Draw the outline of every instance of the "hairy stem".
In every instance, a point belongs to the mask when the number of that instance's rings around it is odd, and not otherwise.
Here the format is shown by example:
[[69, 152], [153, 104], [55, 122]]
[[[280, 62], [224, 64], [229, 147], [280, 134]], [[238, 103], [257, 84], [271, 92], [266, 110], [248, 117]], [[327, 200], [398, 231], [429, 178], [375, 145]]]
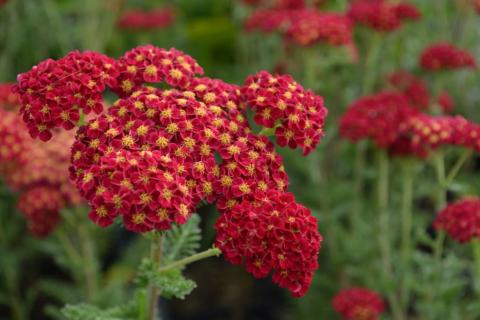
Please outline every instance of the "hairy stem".
[[[156, 319], [157, 315], [157, 310], [158, 298], [160, 293], [158, 289], [154, 285], [150, 285], [147, 290], [147, 319], [152, 320]], [[158, 267], [161, 264], [163, 255], [163, 243], [164, 237], [162, 233], [151, 240], [150, 252], [150, 256], [151, 260], [155, 262]]]

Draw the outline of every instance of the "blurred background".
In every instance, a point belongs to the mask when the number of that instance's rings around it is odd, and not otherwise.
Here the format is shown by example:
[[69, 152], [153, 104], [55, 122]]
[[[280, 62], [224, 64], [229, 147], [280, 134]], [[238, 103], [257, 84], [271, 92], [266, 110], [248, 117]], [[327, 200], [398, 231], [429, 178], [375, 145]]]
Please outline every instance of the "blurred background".
[[[377, 36], [364, 30], [355, 30], [355, 48], [320, 45], [304, 46], [286, 45], [280, 35], [245, 31], [244, 22], [256, 7], [239, 0], [82, 0], [0, 0], [0, 82], [14, 82], [18, 73], [24, 72], [45, 58], [59, 58], [72, 50], [95, 50], [116, 58], [132, 47], [148, 43], [165, 48], [175, 47], [194, 57], [205, 70], [205, 75], [240, 85], [248, 75], [263, 69], [291, 73], [300, 82], [325, 97], [325, 103], [329, 110], [325, 136], [319, 148], [306, 159], [297, 151], [279, 149], [291, 181], [291, 189], [301, 203], [310, 208], [318, 218], [320, 231], [325, 237], [319, 261], [320, 265], [311, 288], [305, 297], [298, 299], [291, 298], [287, 291], [274, 286], [269, 279], [256, 280], [241, 267], [228, 264], [220, 258], [205, 260], [190, 266], [185, 274], [196, 281], [198, 286], [185, 300], [161, 300], [162, 319], [189, 320], [214, 319], [285, 320], [336, 319], [330, 300], [340, 288], [351, 284], [368, 286], [382, 291], [384, 284], [377, 284], [378, 259], [376, 255], [373, 205], [369, 201], [376, 170], [369, 153], [366, 158], [364, 215], [356, 227], [359, 231], [354, 237], [350, 232], [349, 217], [354, 199], [352, 189], [354, 157], [354, 147], [338, 138], [337, 120], [352, 101], [361, 96], [366, 67], [364, 61], [371, 38]], [[16, 207], [17, 195], [2, 184], [0, 191], [0, 268], [3, 273], [0, 279], [0, 319], [62, 319], [58, 309], [65, 304], [82, 302], [78, 275], [86, 265], [80, 261], [73, 271], [64, 247], [59, 245], [64, 235], [59, 231], [43, 239], [30, 236]], [[419, 73], [418, 56], [427, 45], [440, 41], [449, 41], [468, 50], [480, 59], [480, 21], [468, 0], [411, 0], [422, 14], [422, 20], [407, 24], [392, 34], [382, 36], [372, 87], [378, 89], [386, 87], [386, 76], [399, 68]], [[137, 236], [115, 226], [101, 229], [75, 215], [72, 226], [84, 224], [90, 233], [98, 256], [97, 267], [102, 273], [102, 292], [96, 302], [104, 306], [118, 305], [129, 299], [128, 291], [146, 244]], [[446, 314], [442, 319], [480, 319], [479, 307], [472, 308], [465, 248], [457, 247], [440, 281], [450, 285], [438, 289], [443, 295], [433, 314]], [[456, 111], [473, 121], [480, 122], [480, 77], [478, 71], [447, 74], [442, 80], [454, 102]], [[433, 183], [429, 177], [434, 174], [427, 168], [419, 173], [416, 186], [415, 218], [428, 238], [432, 233], [429, 226], [434, 217], [434, 210], [429, 199]], [[474, 194], [479, 190], [480, 182], [472, 173], [478, 174], [480, 162], [474, 157], [448, 194], [453, 200], [457, 194]], [[202, 247], [209, 248], [215, 237], [213, 225], [217, 215], [214, 207], [200, 208], [202, 239]], [[345, 12], [349, 4], [347, 0], [312, 1], [312, 6], [325, 11]], [[422, 248], [416, 264], [430, 264], [427, 246]], [[153, 24], [138, 18], [138, 12], [154, 12]], [[418, 287], [426, 287], [431, 280], [426, 273], [418, 282]], [[391, 207], [400, 201], [400, 195], [393, 193]], [[59, 229], [68, 234], [73, 228], [63, 224]], [[317, 71], [313, 76], [304, 72], [312, 68]], [[393, 175], [393, 185], [398, 186], [400, 181]], [[398, 225], [397, 217], [393, 216], [391, 225]], [[413, 315], [411, 319], [428, 319]], [[421, 296], [421, 288], [415, 295]]]

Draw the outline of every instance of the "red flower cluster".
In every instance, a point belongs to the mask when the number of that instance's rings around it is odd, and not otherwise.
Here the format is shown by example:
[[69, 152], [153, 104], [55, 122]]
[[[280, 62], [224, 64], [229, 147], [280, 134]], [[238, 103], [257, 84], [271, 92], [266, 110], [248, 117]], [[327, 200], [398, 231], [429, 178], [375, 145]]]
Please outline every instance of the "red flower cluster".
[[458, 146], [475, 150], [480, 152], [480, 126], [470, 122], [459, 116], [454, 117], [448, 116], [432, 116], [424, 114], [417, 114], [409, 119], [401, 125], [398, 137], [390, 146], [390, 150], [391, 154], [400, 156], [403, 155], [415, 155], [421, 157], [426, 157], [430, 151], [443, 146]]
[[133, 49], [125, 53], [118, 61], [117, 67], [120, 74], [117, 79], [117, 86], [112, 90], [124, 97], [130, 96], [133, 92], [137, 90], [145, 83], [156, 83], [165, 82], [173, 87], [180, 88], [186, 87], [196, 74], [203, 74], [203, 70], [193, 58], [173, 48], [167, 50], [150, 45], [145, 45]]
[[300, 147], [305, 155], [315, 148], [323, 134], [323, 127], [327, 111], [324, 105], [322, 97], [314, 95], [311, 91], [306, 91], [289, 76], [273, 76], [264, 70], [255, 75], [248, 77], [242, 89], [242, 93], [247, 103], [255, 112], [254, 121], [263, 127], [275, 129], [276, 142], [281, 146], [288, 146], [292, 148]]
[[425, 82], [421, 79], [417, 78], [412, 74], [408, 72], [403, 70], [399, 70], [391, 74], [388, 78], [389, 83], [402, 93], [408, 99], [409, 103], [417, 109], [422, 110], [428, 109], [430, 105], [430, 94], [427, 86]]
[[375, 320], [379, 319], [380, 314], [384, 312], [385, 306], [381, 297], [375, 292], [368, 289], [357, 287], [359, 288], [354, 288], [344, 289], [335, 296], [332, 302], [334, 309], [343, 316], [345, 320]]
[[420, 13], [415, 6], [407, 3], [391, 4], [384, 0], [370, 1], [361, 0], [359, 1], [355, 1], [351, 3], [348, 13], [349, 17], [355, 22], [378, 31], [387, 32], [393, 31], [401, 27], [405, 20], [417, 20], [421, 17]]
[[407, 99], [401, 94], [393, 92], [384, 91], [375, 95], [363, 97], [354, 102], [340, 120], [340, 132], [342, 136], [354, 142], [364, 139], [370, 139], [374, 141], [379, 148], [387, 148], [398, 138], [401, 125], [417, 112], [411, 107]]
[[58, 189], [47, 186], [35, 186], [20, 195], [18, 202], [18, 210], [24, 215], [28, 222], [28, 228], [32, 234], [38, 237], [45, 237], [51, 232], [60, 221], [59, 211], [64, 207], [64, 200], [62, 195]]
[[126, 11], [120, 18], [117, 23], [118, 28], [122, 29], [137, 30], [148, 30], [164, 28], [169, 26], [174, 23], [175, 17], [173, 9], [169, 8], [159, 8], [150, 11], [132, 10]]
[[[107, 110], [79, 128], [71, 153], [70, 176], [81, 194], [91, 205], [90, 219], [101, 226], [108, 226], [120, 215], [127, 229], [137, 232], [169, 229], [172, 223], [183, 224], [201, 201], [215, 202], [222, 215], [221, 219], [233, 219], [232, 209], [240, 203], [242, 208], [262, 208], [266, 211], [268, 206], [276, 206], [284, 212], [277, 218], [285, 224], [280, 227], [275, 217], [270, 221], [276, 224], [275, 234], [268, 234], [268, 241], [287, 239], [289, 247], [271, 247], [278, 256], [271, 267], [278, 271], [273, 280], [290, 289], [296, 297], [304, 294], [312, 278], [320, 245], [320, 239], [314, 218], [309, 215], [309, 211], [296, 203], [291, 195], [284, 194], [289, 182], [280, 157], [267, 137], [252, 134], [244, 112], [247, 103], [264, 117], [268, 108], [272, 109], [273, 124], [277, 125], [277, 139], [281, 145], [300, 146], [307, 154], [318, 143], [327, 111], [323, 105], [323, 99], [304, 89], [288, 76], [274, 77], [265, 72], [249, 78], [242, 88], [214, 79], [194, 77], [203, 71], [194, 59], [174, 49], [168, 51], [148, 45], [131, 50], [114, 63], [118, 73], [113, 90], [123, 96]], [[144, 82], [163, 82], [174, 88], [162, 89], [143, 86]], [[238, 251], [248, 260], [249, 254], [241, 246]], [[254, 225], [261, 233], [265, 225]], [[289, 232], [280, 228], [289, 225]], [[302, 263], [293, 267], [292, 261]], [[243, 212], [240, 219], [247, 218]]]
[[449, 205], [439, 212], [433, 224], [436, 229], [444, 230], [455, 240], [461, 243], [469, 242], [473, 238], [480, 238], [480, 199], [472, 197], [473, 198], [466, 198]]
[[322, 239], [318, 233], [316, 220], [308, 209], [296, 203], [293, 194], [274, 191], [266, 193], [264, 198], [256, 202], [244, 201], [229, 210], [219, 218], [216, 224], [217, 236], [215, 245], [223, 251], [226, 260], [234, 264], [245, 263], [247, 271], [251, 273], [257, 278], [264, 278], [273, 271], [273, 281], [282, 287], [288, 288], [295, 297], [303, 296], [307, 291], [315, 271], [318, 267], [317, 259]]
[[271, 5], [273, 1], [273, 7], [277, 9], [297, 9], [304, 8], [305, 6], [305, 0], [276, 0], [272, 1], [258, 0], [242, 0], [242, 2], [248, 5], [259, 5], [264, 4]]
[[21, 130], [24, 126], [22, 119], [12, 112], [0, 108], [0, 163], [7, 163], [16, 159], [21, 155], [25, 153], [26, 146], [31, 139], [26, 130]]
[[[389, 75], [388, 80], [390, 84], [404, 95], [412, 106], [419, 110], [427, 110], [433, 106], [429, 103], [432, 99], [426, 83], [409, 72], [404, 70], [400, 70]], [[451, 97], [446, 90], [442, 90], [435, 99], [438, 107], [444, 113], [451, 113], [454, 108], [454, 103]]]
[[324, 13], [311, 10], [303, 10], [291, 15], [290, 24], [285, 33], [286, 37], [298, 45], [306, 46], [321, 42], [336, 46], [349, 44], [352, 43], [352, 27], [350, 19], [343, 15], [335, 13]]
[[254, 30], [258, 30], [263, 32], [268, 33], [276, 31], [282, 31], [286, 29], [286, 25], [290, 25], [290, 18], [288, 10], [270, 9], [260, 9], [253, 12], [247, 19], [245, 23], [245, 29], [250, 32]]
[[476, 64], [475, 59], [467, 50], [460, 49], [449, 43], [438, 43], [426, 48], [421, 54], [420, 59], [420, 64], [423, 69], [433, 71], [447, 69], [470, 68], [475, 68]]
[[28, 136], [28, 131], [21, 118], [13, 111], [0, 110], [0, 174], [9, 188], [16, 192], [20, 193], [18, 204], [19, 211], [26, 217], [31, 233], [39, 237], [44, 237], [52, 231], [59, 221], [59, 212], [63, 207], [78, 204], [80, 200], [79, 195], [68, 180], [69, 148], [73, 140], [73, 135], [66, 132], [56, 134], [50, 144], [45, 144]]
[[0, 83], [0, 109], [4, 109], [6, 110], [13, 109], [17, 107], [19, 103], [18, 98], [18, 96], [13, 92], [14, 84], [8, 83]]
[[286, 39], [296, 44], [303, 46], [312, 45], [318, 43], [325, 43], [336, 46], [343, 45], [347, 45], [352, 43], [352, 28], [351, 21], [345, 16], [337, 13], [321, 12], [314, 9], [303, 8], [301, 9], [276, 9], [267, 9], [255, 11], [248, 19], [246, 23], [246, 29], [249, 31], [256, 29], [266, 32], [281, 31]]
[[60, 127], [69, 130], [75, 126], [80, 117], [80, 112], [87, 114], [93, 110], [97, 114], [103, 111], [103, 101], [102, 94], [107, 85], [111, 87], [116, 85], [117, 73], [114, 60], [104, 55], [94, 52], [87, 51], [82, 53], [74, 51], [57, 61], [48, 59], [33, 67], [29, 72], [19, 75], [17, 79], [18, 83], [15, 89], [20, 96], [20, 101], [22, 106], [21, 111], [24, 120], [32, 137], [38, 137], [45, 141], [51, 138], [51, 128]]

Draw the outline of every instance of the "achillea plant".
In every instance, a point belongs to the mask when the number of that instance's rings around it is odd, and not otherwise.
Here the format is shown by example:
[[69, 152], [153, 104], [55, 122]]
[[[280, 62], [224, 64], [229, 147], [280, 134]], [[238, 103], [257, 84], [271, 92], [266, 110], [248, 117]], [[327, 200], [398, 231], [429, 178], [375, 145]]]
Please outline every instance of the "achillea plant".
[[422, 16], [415, 6], [403, 2], [394, 4], [383, 0], [376, 1], [360, 0], [354, 0], [350, 5], [348, 12], [348, 16], [357, 24], [382, 32], [391, 32], [401, 27], [407, 20], [417, 20]]
[[444, 42], [446, 43], [437, 43], [425, 48], [420, 57], [420, 64], [422, 68], [429, 71], [433, 71], [466, 68], [476, 68], [476, 62], [474, 56], [467, 51], [456, 47], [452, 44]]
[[332, 302], [334, 309], [343, 316], [344, 320], [377, 320], [384, 311], [385, 307], [383, 300], [377, 293], [365, 288], [356, 287], [352, 288], [348, 288], [341, 291], [335, 296]]
[[153, 30], [158, 29], [165, 28], [169, 26], [174, 23], [175, 17], [173, 9], [167, 7], [165, 8], [157, 8], [149, 11], [135, 10], [131, 10], [124, 12], [117, 22], [117, 27], [121, 29], [128, 30]]
[[301, 46], [308, 46], [320, 43], [324, 43], [335, 46], [346, 45], [352, 43], [352, 23], [346, 16], [338, 13], [328, 12], [321, 12], [315, 9], [311, 8], [289, 9], [271, 8], [269, 9], [261, 9], [254, 11], [245, 24], [247, 31], [259, 30], [266, 33], [276, 31], [280, 31], [288, 42]]
[[[0, 104], [9, 109], [0, 109], [0, 176], [11, 190], [19, 193], [18, 208], [28, 221], [28, 227], [32, 234], [38, 237], [44, 237], [51, 233], [60, 220], [60, 211], [65, 207], [77, 205], [81, 202], [80, 197], [68, 178], [69, 149], [73, 140], [73, 134], [66, 132], [59, 132], [46, 147], [42, 142], [31, 138], [26, 127], [21, 118], [17, 113], [18, 105], [16, 99], [12, 98], [13, 93], [3, 95], [0, 99]], [[4, 88], [11, 88], [11, 85], [4, 85]]]
[[472, 239], [480, 237], [480, 200], [475, 197], [469, 197], [448, 205], [439, 212], [434, 222], [434, 228], [445, 230], [451, 238], [461, 243], [470, 242]]
[[[32, 136], [48, 141], [60, 126], [67, 130], [79, 126], [71, 152], [70, 177], [82, 196], [91, 207], [90, 220], [103, 227], [110, 225], [120, 216], [126, 229], [140, 233], [153, 232], [153, 267], [165, 272], [197, 260], [224, 252], [227, 260], [233, 263], [245, 263], [247, 270], [257, 277], [265, 277], [274, 269], [273, 281], [289, 289], [296, 298], [305, 295], [317, 266], [317, 258], [321, 241], [315, 218], [287, 192], [288, 178], [284, 170], [281, 157], [274, 151], [273, 143], [265, 136], [275, 133], [279, 144], [302, 148], [305, 154], [315, 147], [323, 134], [323, 123], [327, 112], [321, 97], [305, 90], [289, 76], [273, 76], [265, 72], [249, 77], [241, 87], [210, 78], [195, 78], [204, 71], [193, 58], [175, 49], [165, 50], [148, 45], [132, 49], [116, 60], [94, 52], [74, 52], [57, 61], [47, 60], [26, 73], [19, 75], [16, 89], [22, 103], [21, 112]], [[216, 204], [221, 214], [217, 226], [217, 247], [162, 267], [158, 232], [186, 223], [196, 208], [204, 201]], [[258, 134], [253, 133], [245, 115], [246, 105], [265, 116], [268, 107], [273, 117], [255, 120], [266, 127]], [[121, 98], [105, 110], [102, 93], [108, 85]], [[149, 288], [149, 317], [154, 317], [157, 291]], [[163, 83], [169, 86], [166, 90], [150, 87], [145, 83]], [[78, 120], [91, 111], [95, 113], [88, 122]]]

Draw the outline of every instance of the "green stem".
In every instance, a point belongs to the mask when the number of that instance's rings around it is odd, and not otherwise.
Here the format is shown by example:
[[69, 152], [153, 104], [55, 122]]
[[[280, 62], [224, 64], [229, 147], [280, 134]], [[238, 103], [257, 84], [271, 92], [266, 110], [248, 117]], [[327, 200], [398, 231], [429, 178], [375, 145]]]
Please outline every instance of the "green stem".
[[82, 259], [81, 255], [78, 253], [71, 241], [69, 237], [67, 236], [62, 228], [58, 228], [55, 232], [55, 237], [56, 235], [57, 239], [63, 248], [66, 254], [72, 262], [74, 264], [78, 266]]
[[474, 260], [474, 286], [476, 294], [480, 297], [480, 239], [474, 238], [471, 242]]
[[457, 160], [445, 179], [442, 187], [445, 189], [451, 184], [468, 158], [472, 155], [473, 151], [470, 149], [465, 149], [462, 154]]
[[386, 153], [382, 150], [377, 152], [378, 159], [378, 172], [377, 195], [377, 199], [379, 219], [379, 237], [380, 249], [382, 260], [383, 270], [385, 277], [390, 276], [391, 274], [389, 235], [389, 224], [388, 201], [388, 172], [389, 168], [388, 159]]
[[177, 261], [165, 266], [158, 269], [159, 272], [163, 272], [176, 268], [181, 267], [194, 262], [214, 256], [218, 256], [221, 254], [221, 250], [215, 247], [209, 249], [204, 251], [185, 258]]
[[403, 274], [400, 287], [400, 297], [403, 310], [408, 310], [409, 293], [409, 283], [407, 283], [407, 276], [409, 273], [409, 266], [411, 258], [412, 246], [411, 235], [412, 237], [412, 218], [413, 214], [412, 209], [414, 175], [412, 163], [408, 160], [407, 160], [402, 163], [403, 170], [402, 177], [402, 203], [401, 208], [402, 230], [401, 246]]
[[75, 209], [76, 213], [77, 213], [80, 220], [80, 224], [78, 228], [78, 234], [80, 243], [80, 247], [82, 256], [82, 260], [84, 264], [84, 273], [85, 283], [86, 299], [90, 302], [94, 301], [98, 290], [98, 269], [94, 247], [92, 241], [92, 235], [89, 231], [89, 222], [85, 220], [84, 211], [80, 207]]
[[366, 145], [364, 141], [361, 141], [356, 144], [355, 154], [354, 173], [354, 200], [352, 214], [352, 226], [358, 226], [358, 222], [360, 221], [360, 217], [362, 210], [362, 205], [364, 184], [364, 180], [366, 153]]
[[377, 68], [376, 62], [377, 62], [380, 50], [381, 36], [379, 32], [374, 32], [371, 38], [365, 62], [364, 74], [362, 91], [362, 95], [366, 95], [371, 93], [374, 87]]
[[[446, 205], [446, 188], [449, 186], [445, 186], [446, 178], [445, 173], [445, 169], [444, 156], [443, 152], [439, 150], [434, 156], [434, 162], [437, 180], [438, 185], [437, 189], [436, 200], [436, 213], [443, 209]], [[434, 249], [434, 257], [437, 265], [440, 269], [441, 258], [443, 251], [445, 237], [445, 233], [443, 231], [439, 231], [435, 240]]]
[[[389, 194], [389, 162], [388, 157], [385, 151], [381, 150], [377, 151], [378, 170], [377, 193], [377, 199], [379, 220], [379, 229], [378, 238], [380, 250], [384, 283], [393, 281], [393, 270], [391, 256], [389, 235], [390, 233], [390, 220], [388, 208]], [[393, 317], [398, 320], [404, 319], [398, 299], [396, 299], [395, 293], [390, 290], [388, 291], [387, 296], [392, 309]]]
[[10, 302], [10, 307], [13, 315], [13, 319], [18, 320], [22, 320], [27, 319], [26, 315], [26, 311], [24, 304], [22, 303], [18, 286], [18, 278], [16, 274], [16, 270], [11, 268], [11, 266], [3, 266], [4, 270], [5, 282], [6, 282], [8, 294]]
[[[150, 285], [147, 290], [147, 297], [146, 301], [147, 305], [147, 315], [146, 319], [153, 320], [157, 318], [157, 310], [158, 298], [160, 293], [158, 289], [154, 285]], [[164, 238], [163, 234], [158, 235], [160, 236], [155, 237], [151, 240], [150, 255], [151, 260], [155, 262], [157, 266], [160, 266], [163, 255], [163, 242]]]
[[302, 51], [303, 55], [304, 69], [304, 81], [305, 87], [309, 88], [315, 91], [317, 82], [317, 73], [318, 69], [317, 60], [322, 58], [318, 56], [313, 48], [309, 48]]
[[[442, 230], [438, 230], [433, 245], [433, 255], [435, 272], [432, 281], [432, 287], [428, 296], [429, 303], [433, 303], [436, 295], [438, 283], [441, 280], [440, 275], [442, 272], [442, 266], [441, 262], [444, 249], [444, 244], [446, 237], [446, 233]], [[445, 169], [444, 156], [443, 151], [439, 150], [434, 154], [433, 158], [437, 181], [436, 201], [436, 205], [435, 207], [437, 213], [446, 206], [446, 191], [445, 180], [446, 182]]]
[[[362, 207], [364, 183], [364, 179], [366, 156], [366, 150], [367, 150], [365, 142], [359, 142], [356, 146], [355, 154], [354, 173], [354, 191], [355, 191], [353, 207], [353, 224], [356, 225], [362, 211]], [[378, 55], [381, 41], [379, 33], [375, 33], [370, 39], [369, 47], [363, 72], [362, 91], [362, 95], [370, 94], [374, 87], [376, 72], [377, 70], [375, 64], [378, 59]]]

